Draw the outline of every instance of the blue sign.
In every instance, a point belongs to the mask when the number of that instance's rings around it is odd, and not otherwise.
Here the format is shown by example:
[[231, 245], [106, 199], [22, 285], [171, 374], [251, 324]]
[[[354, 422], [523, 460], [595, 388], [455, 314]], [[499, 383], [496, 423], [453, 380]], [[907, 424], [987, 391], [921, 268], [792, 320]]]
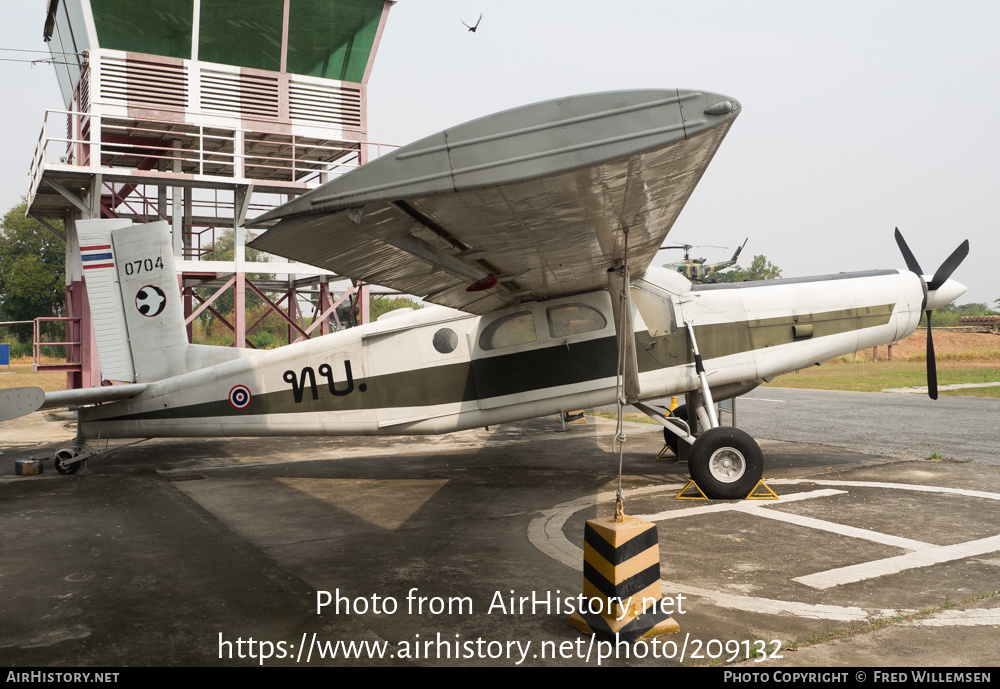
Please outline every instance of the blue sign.
[[10, 344], [0, 344], [0, 365], [7, 365], [9, 368], [10, 362]]

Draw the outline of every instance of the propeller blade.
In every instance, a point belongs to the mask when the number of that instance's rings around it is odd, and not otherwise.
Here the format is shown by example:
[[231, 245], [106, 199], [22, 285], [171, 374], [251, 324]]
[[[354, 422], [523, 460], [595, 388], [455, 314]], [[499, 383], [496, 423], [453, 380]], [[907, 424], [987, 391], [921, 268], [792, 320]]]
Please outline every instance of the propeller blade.
[[897, 227], [895, 230], [895, 238], [898, 246], [903, 256], [907, 266], [910, 271], [918, 275], [923, 275], [923, 272], [914, 256], [906, 243]]
[[962, 262], [967, 256], [969, 252], [969, 241], [965, 240], [946, 260], [937, 270], [934, 275], [928, 286], [928, 290], [932, 291], [937, 289], [946, 282], [954, 271]]
[[927, 350], [926, 354], [927, 362], [927, 374], [928, 392], [929, 396], [932, 400], [936, 400], [938, 396], [936, 369], [936, 363], [932, 336], [931, 319], [933, 311], [926, 311], [927, 321]]

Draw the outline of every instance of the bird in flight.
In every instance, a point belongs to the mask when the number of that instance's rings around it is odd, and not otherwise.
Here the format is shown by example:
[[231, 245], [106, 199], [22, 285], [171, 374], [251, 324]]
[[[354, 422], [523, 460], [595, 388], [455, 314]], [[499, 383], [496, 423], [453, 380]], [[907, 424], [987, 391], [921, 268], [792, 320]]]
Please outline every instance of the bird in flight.
[[464, 20], [461, 20], [464, 26], [466, 26], [470, 32], [476, 32], [480, 22], [482, 18], [482, 14], [481, 13], [475, 25], [471, 26], [465, 23]]

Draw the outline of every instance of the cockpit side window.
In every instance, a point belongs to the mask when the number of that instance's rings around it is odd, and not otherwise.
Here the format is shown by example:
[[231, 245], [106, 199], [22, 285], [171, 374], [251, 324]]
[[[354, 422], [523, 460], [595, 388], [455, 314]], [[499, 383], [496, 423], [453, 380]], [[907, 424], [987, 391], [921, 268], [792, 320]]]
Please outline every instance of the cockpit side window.
[[632, 285], [630, 294], [641, 316], [647, 327], [650, 336], [657, 337], [675, 332], [677, 328], [672, 301], [667, 295], [661, 295]]
[[560, 338], [602, 330], [608, 325], [604, 316], [594, 308], [581, 304], [571, 303], [546, 308], [546, 314], [550, 337]]
[[481, 349], [490, 350], [534, 342], [537, 338], [532, 311], [524, 311], [502, 317], [487, 326], [480, 336], [479, 344]]

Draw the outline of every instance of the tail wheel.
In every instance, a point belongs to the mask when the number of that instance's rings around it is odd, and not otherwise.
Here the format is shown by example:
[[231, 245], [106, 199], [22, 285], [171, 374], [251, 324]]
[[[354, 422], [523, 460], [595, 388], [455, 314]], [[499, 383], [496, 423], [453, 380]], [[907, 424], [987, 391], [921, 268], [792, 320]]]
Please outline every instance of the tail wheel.
[[743, 499], [751, 492], [763, 476], [763, 456], [759, 446], [749, 434], [736, 428], [719, 427], [705, 430], [691, 447], [688, 463], [691, 476], [709, 499]]
[[57, 472], [61, 474], [74, 474], [79, 470], [81, 461], [69, 461], [79, 455], [75, 450], [64, 448], [56, 452], [54, 458], [54, 465]]
[[[675, 455], [678, 453], [678, 444], [680, 439], [673, 433], [666, 429], [663, 430], [665, 444], [673, 451]], [[687, 423], [688, 417], [686, 405], [680, 405], [671, 412], [670, 416], [683, 420]]]

